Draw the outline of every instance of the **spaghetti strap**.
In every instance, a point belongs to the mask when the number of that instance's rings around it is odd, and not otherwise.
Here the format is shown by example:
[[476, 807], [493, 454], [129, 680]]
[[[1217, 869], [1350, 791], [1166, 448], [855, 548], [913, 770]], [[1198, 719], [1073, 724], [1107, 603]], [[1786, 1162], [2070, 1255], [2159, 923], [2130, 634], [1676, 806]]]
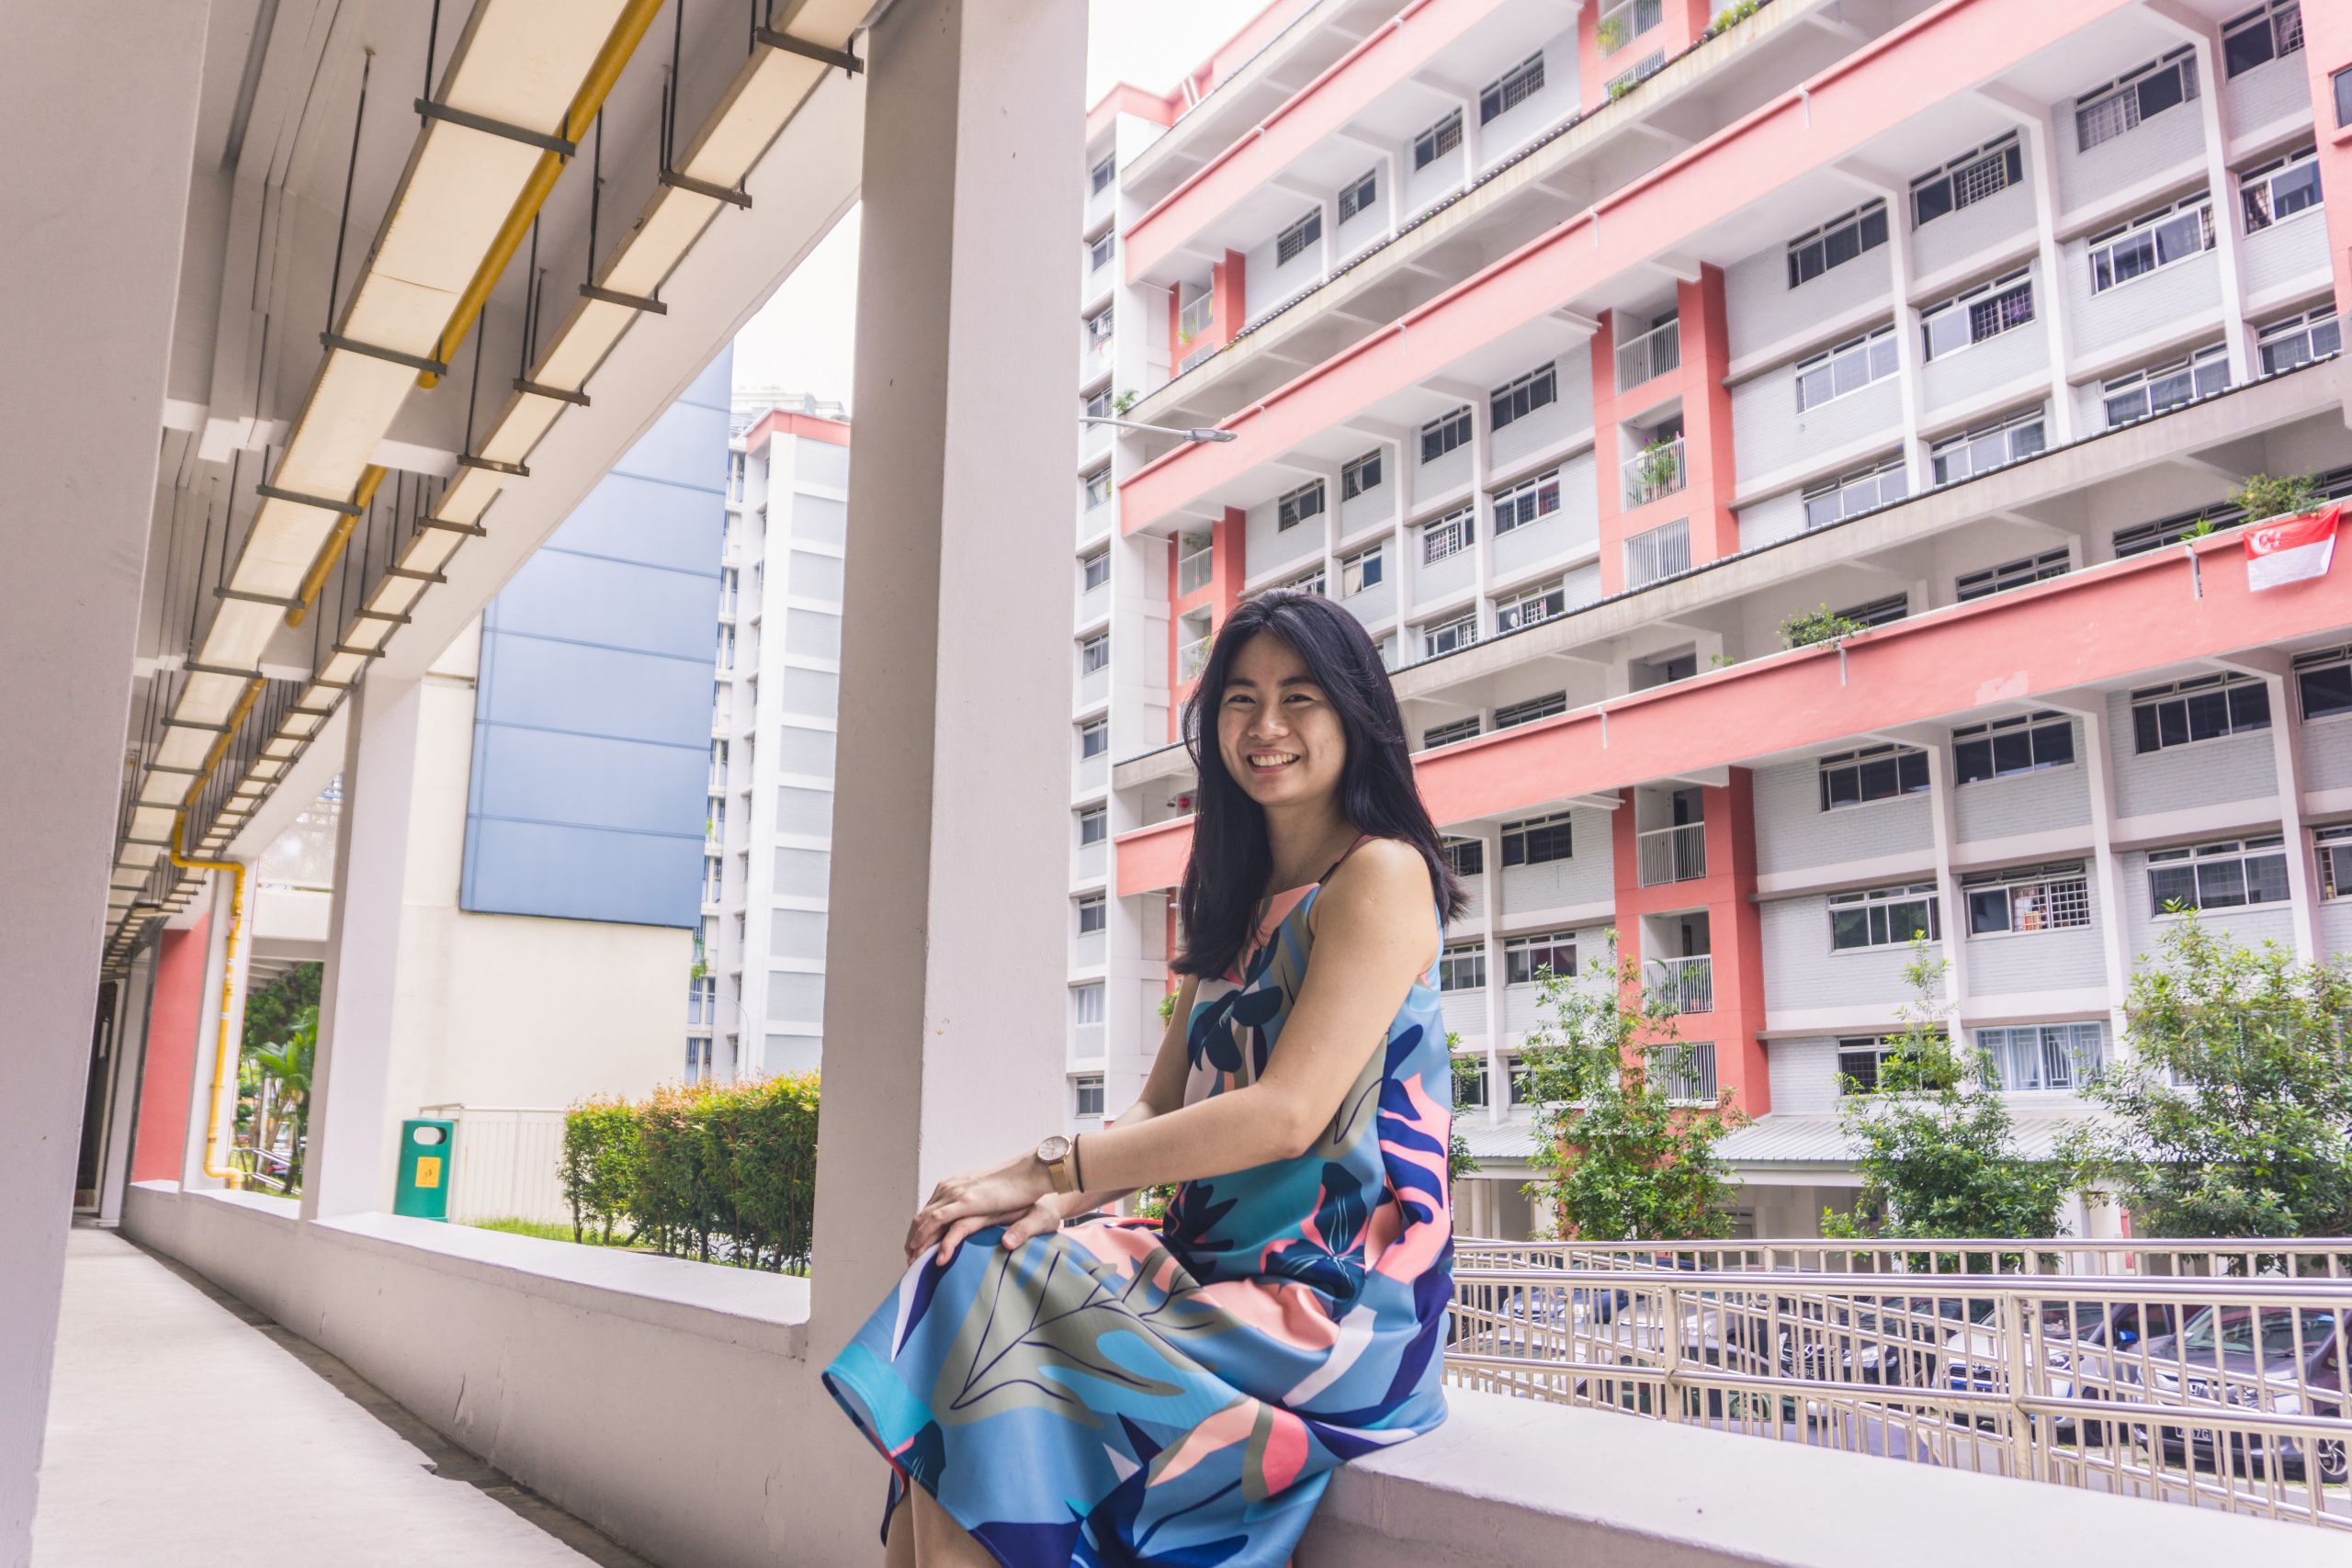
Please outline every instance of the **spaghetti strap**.
[[1342, 853], [1318, 879], [1318, 883], [1328, 881], [1348, 856], [1353, 852], [1354, 849], [1372, 837], [1369, 833], [1360, 833]]

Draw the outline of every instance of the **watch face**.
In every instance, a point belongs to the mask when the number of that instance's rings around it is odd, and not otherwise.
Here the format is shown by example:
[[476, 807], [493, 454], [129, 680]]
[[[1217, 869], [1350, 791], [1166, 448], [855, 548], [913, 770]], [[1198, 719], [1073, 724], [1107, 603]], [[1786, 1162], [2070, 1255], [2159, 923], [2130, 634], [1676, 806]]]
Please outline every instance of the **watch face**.
[[1046, 1138], [1038, 1145], [1037, 1156], [1041, 1161], [1050, 1164], [1067, 1158], [1071, 1144], [1067, 1136], [1057, 1134]]

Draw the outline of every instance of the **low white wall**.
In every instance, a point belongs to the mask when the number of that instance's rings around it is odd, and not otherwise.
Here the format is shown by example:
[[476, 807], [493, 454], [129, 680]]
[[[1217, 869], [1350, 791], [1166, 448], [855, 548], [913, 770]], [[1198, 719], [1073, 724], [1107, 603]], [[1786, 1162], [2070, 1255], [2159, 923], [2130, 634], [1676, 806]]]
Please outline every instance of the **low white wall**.
[[[824, 1394], [805, 1356], [808, 1281], [381, 1215], [305, 1224], [282, 1200], [146, 1184], [130, 1191], [124, 1232], [189, 1266], [350, 1365], [430, 1426], [615, 1540], [667, 1568], [764, 1568], [876, 1562], [884, 1473]], [[1624, 1568], [1782, 1565], [1786, 1568], [1980, 1568], [1996, 1562], [2131, 1562], [2138, 1568], [2341, 1565], [2342, 1538], [2300, 1526], [2266, 1522], [1491, 1395], [1451, 1392], [1449, 1420], [1435, 1432], [1340, 1470], [1295, 1559], [1300, 1568], [1534, 1568], [1589, 1561]]]

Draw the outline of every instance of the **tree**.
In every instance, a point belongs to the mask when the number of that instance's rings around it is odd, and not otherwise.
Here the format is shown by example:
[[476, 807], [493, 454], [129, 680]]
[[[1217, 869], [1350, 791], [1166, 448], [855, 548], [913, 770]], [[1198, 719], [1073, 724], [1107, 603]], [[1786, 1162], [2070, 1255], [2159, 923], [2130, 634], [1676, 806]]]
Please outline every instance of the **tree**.
[[1450, 1183], [1479, 1169], [1479, 1161], [1470, 1149], [1461, 1129], [1461, 1120], [1458, 1111], [1465, 1094], [1477, 1082], [1478, 1064], [1475, 1059], [1454, 1055], [1459, 1043], [1458, 1035], [1449, 1030], [1446, 1041], [1452, 1068], [1453, 1102], [1457, 1111], [1451, 1123], [1448, 1178]]
[[1721, 1138], [1747, 1120], [1723, 1094], [1712, 1107], [1679, 1104], [1653, 1076], [1654, 1068], [1672, 1073], [1689, 1058], [1678, 1040], [1675, 1007], [1642, 987], [1637, 964], [1617, 959], [1616, 932], [1608, 931], [1599, 986], [1539, 972], [1538, 1025], [1521, 1049], [1527, 1097], [1534, 1103], [1535, 1162], [1543, 1173], [1528, 1189], [1531, 1197], [1550, 1201], [1566, 1232], [1592, 1240], [1721, 1239], [1731, 1230], [1729, 1170], [1714, 1149]]
[[1815, 610], [1800, 612], [1784, 619], [1779, 628], [1784, 649], [1793, 649], [1824, 642], [1835, 643], [1867, 629], [1861, 623], [1832, 611], [1824, 604]]
[[314, 1064], [319, 1010], [313, 1002], [294, 1015], [281, 1040], [252, 1049], [244, 1059], [255, 1074], [256, 1122], [253, 1145], [259, 1151], [275, 1151], [284, 1134], [287, 1164], [282, 1178], [285, 1191], [297, 1193], [300, 1189], [306, 1145], [309, 1100]]
[[2228, 502], [2242, 512], [2245, 522], [2260, 522], [2275, 517], [2298, 515], [2317, 510], [2324, 502], [2317, 479], [2310, 475], [2272, 476], [2256, 473], [2229, 492]]
[[2352, 1235], [2352, 1051], [2347, 1051], [2347, 1020], [2352, 1020], [2352, 974], [2339, 963], [2301, 964], [2272, 942], [2250, 949], [2187, 913], [2166, 932], [2159, 963], [2143, 965], [2133, 976], [2126, 1009], [2132, 1053], [2088, 1087], [2087, 1094], [2112, 1115], [2112, 1124], [2082, 1132], [2074, 1151], [2107, 1179], [2139, 1234], [2153, 1236], [2289, 1236]]
[[1913, 999], [1897, 1012], [1906, 1025], [1881, 1062], [1873, 1087], [1847, 1078], [1839, 1118], [1857, 1148], [1863, 1190], [1852, 1213], [1824, 1213], [1824, 1235], [1843, 1237], [2041, 1237], [2059, 1235], [2058, 1210], [2072, 1184], [2065, 1163], [2028, 1159], [2015, 1151], [2011, 1120], [1988, 1055], [1957, 1047], [1947, 1026], [1942, 994], [1947, 961], [1931, 956], [1924, 936], [1918, 936], [1905, 974]]

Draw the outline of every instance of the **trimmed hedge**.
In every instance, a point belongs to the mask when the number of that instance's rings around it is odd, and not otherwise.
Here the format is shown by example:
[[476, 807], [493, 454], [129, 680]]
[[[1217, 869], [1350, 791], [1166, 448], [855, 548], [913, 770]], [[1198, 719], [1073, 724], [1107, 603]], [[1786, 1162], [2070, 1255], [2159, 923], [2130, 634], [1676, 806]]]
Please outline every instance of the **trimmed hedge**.
[[812, 1238], [819, 1092], [818, 1076], [813, 1073], [740, 1083], [666, 1086], [637, 1104], [598, 1099], [574, 1106], [566, 1116], [561, 1180], [578, 1237], [593, 1227], [608, 1239], [616, 1222], [628, 1220], [633, 1242], [667, 1254], [796, 1273], [806, 1269]]

